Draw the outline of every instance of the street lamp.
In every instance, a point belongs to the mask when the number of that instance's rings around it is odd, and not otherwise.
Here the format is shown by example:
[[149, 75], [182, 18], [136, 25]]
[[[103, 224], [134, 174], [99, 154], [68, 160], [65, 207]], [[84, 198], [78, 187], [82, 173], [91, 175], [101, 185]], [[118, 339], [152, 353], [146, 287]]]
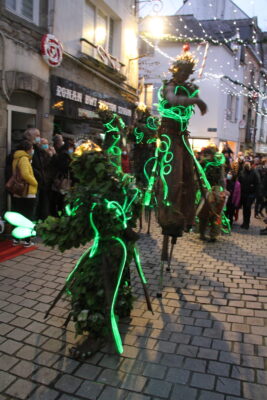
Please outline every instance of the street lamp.
[[148, 4], [150, 4], [152, 7], [152, 12], [158, 13], [162, 10], [163, 6], [163, 1], [161, 0], [135, 0], [135, 14], [137, 15], [139, 11], [143, 8]]

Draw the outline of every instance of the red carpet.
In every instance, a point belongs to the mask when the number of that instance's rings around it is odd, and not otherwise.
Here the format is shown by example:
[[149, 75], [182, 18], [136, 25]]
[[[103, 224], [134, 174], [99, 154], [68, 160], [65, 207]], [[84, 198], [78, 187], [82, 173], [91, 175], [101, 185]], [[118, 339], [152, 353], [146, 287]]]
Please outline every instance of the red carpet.
[[36, 247], [38, 246], [32, 246], [28, 248], [23, 247], [22, 245], [14, 246], [13, 245], [11, 240], [3, 240], [5, 241], [0, 241], [0, 262], [1, 262], [14, 258], [18, 256], [32, 251], [38, 248]]

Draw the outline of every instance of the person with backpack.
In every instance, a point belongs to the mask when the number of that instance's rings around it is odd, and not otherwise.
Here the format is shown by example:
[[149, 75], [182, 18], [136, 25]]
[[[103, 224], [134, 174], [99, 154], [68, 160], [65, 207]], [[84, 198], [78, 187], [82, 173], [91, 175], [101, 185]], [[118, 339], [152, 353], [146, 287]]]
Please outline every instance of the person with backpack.
[[[12, 199], [12, 210], [21, 214], [32, 221], [34, 216], [33, 215], [35, 207], [37, 190], [38, 186], [37, 180], [35, 179], [31, 162], [34, 152], [32, 143], [30, 141], [24, 140], [18, 146], [13, 156], [12, 169], [13, 174], [19, 174], [21, 179], [25, 182], [25, 188], [24, 192], [19, 195], [13, 192]], [[29, 236], [22, 243], [25, 247], [29, 247], [33, 245]], [[13, 243], [15, 245], [20, 244], [20, 241], [14, 238]]]

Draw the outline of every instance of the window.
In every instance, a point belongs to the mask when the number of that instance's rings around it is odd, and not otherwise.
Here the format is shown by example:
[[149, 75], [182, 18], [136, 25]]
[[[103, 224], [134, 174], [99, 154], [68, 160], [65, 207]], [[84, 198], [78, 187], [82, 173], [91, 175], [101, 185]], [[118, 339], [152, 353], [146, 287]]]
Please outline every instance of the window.
[[262, 115], [260, 125], [261, 123], [260, 128], [260, 134], [259, 141], [262, 142], [264, 138], [264, 131], [265, 117], [266, 116]]
[[96, 25], [95, 32], [95, 44], [98, 45], [103, 46], [101, 47], [106, 48], [107, 38], [107, 17], [105, 17], [99, 10], [97, 13]]
[[39, 21], [39, 0], [6, 0], [5, 4], [7, 9], [12, 12], [25, 19], [38, 25]]
[[148, 107], [152, 108], [153, 102], [153, 84], [146, 84], [144, 85], [143, 94], [143, 101]]
[[114, 35], [114, 21], [111, 17], [110, 19], [109, 30], [109, 41], [108, 50], [111, 55], [113, 52]]
[[227, 99], [227, 100], [226, 119], [230, 121], [231, 122], [237, 122], [238, 118], [238, 110], [239, 100], [237, 96], [232, 94], [228, 94]]
[[[114, 45], [115, 27], [116, 21], [107, 15], [106, 15], [99, 9], [87, 1], [85, 4], [84, 16], [83, 33], [83, 37], [91, 43], [96, 46], [100, 46], [104, 48], [108, 53], [112, 54], [114, 49]], [[86, 53], [94, 57], [101, 59], [98, 52], [92, 48], [87, 50], [86, 49]]]

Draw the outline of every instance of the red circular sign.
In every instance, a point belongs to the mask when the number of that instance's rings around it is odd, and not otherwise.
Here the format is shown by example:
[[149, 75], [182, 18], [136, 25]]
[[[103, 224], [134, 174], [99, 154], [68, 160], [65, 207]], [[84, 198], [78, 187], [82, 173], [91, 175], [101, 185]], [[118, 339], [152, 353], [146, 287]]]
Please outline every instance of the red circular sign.
[[47, 64], [51, 67], [57, 67], [61, 65], [63, 54], [63, 50], [61, 42], [53, 35], [51, 34], [47, 34], [42, 37], [41, 44], [41, 52], [43, 57]]

